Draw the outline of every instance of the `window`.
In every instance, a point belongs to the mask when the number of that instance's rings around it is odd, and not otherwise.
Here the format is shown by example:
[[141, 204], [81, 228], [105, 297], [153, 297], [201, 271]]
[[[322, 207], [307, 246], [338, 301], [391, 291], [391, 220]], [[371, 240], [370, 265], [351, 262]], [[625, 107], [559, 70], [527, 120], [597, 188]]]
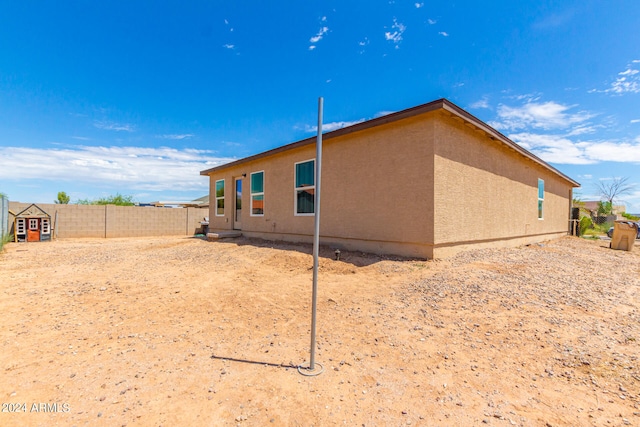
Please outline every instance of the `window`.
[[22, 218], [18, 218], [16, 222], [17, 231], [17, 234], [25, 234], [26, 232], [26, 219]]
[[543, 219], [543, 215], [544, 195], [544, 180], [540, 179], [538, 179], [538, 219]]
[[251, 181], [250, 185], [251, 199], [251, 216], [264, 216], [264, 171], [257, 172], [251, 173]]
[[38, 226], [39, 220], [36, 218], [30, 218], [29, 221], [29, 230], [34, 231], [38, 230]]
[[224, 216], [224, 191], [225, 183], [224, 179], [215, 181], [215, 188], [216, 212], [216, 216]]
[[50, 222], [48, 218], [43, 218], [42, 221], [42, 234], [50, 234]]
[[314, 215], [315, 179], [315, 159], [295, 164], [295, 215]]

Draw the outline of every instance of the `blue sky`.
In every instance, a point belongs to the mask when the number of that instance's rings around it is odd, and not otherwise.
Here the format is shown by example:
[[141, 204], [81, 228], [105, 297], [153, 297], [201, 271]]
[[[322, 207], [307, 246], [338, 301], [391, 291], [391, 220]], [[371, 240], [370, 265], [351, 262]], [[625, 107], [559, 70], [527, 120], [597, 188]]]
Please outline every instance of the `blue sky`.
[[449, 99], [584, 185], [578, 192], [582, 199], [598, 199], [597, 183], [626, 176], [637, 188], [623, 199], [631, 212], [640, 212], [640, 3], [636, 1], [429, 1], [338, 1], [204, 2], [77, 1], [45, 2], [1, 0], [0, 5], [0, 191], [17, 201], [51, 203], [59, 191], [67, 191], [72, 201], [121, 193], [141, 202], [161, 200], [189, 200], [208, 194], [208, 179], [199, 175], [200, 170], [315, 135], [318, 96], [324, 98], [324, 128], [329, 130], [442, 98]]

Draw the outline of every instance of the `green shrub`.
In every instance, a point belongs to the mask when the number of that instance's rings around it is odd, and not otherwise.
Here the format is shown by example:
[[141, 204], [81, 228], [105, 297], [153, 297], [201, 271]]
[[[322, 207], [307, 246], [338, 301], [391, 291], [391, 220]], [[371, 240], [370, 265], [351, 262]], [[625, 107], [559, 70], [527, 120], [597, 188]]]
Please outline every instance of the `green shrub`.
[[580, 233], [581, 236], [586, 234], [587, 231], [593, 229], [593, 222], [591, 218], [586, 216], [585, 216], [580, 219], [579, 225]]
[[631, 221], [636, 221], [640, 220], [640, 217], [632, 215], [628, 213], [622, 213], [621, 215], [625, 218]]
[[9, 242], [13, 241], [13, 236], [10, 234], [6, 234], [0, 237], [0, 251], [2, 250], [4, 245]]
[[607, 222], [594, 226], [597, 232], [606, 234], [609, 229], [609, 228], [613, 226], [613, 223], [611, 222]]

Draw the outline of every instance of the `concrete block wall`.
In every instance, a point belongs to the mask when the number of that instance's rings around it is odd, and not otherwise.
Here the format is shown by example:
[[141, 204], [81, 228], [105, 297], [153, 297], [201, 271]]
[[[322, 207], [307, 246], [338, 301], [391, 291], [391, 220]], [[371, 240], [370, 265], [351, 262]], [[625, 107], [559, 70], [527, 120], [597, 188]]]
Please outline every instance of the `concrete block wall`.
[[[44, 206], [38, 205], [44, 210], [52, 216], [52, 226], [57, 228], [54, 231], [54, 237], [57, 232], [57, 237], [67, 238], [90, 237], [105, 237], [105, 211], [104, 206], [74, 205], [48, 205]], [[58, 213], [57, 218], [55, 214], [56, 210]]]
[[[36, 204], [51, 216], [54, 236], [60, 238], [75, 238], [92, 237], [96, 238], [135, 237], [173, 235], [193, 235], [201, 230], [201, 222], [208, 214], [208, 208], [162, 208], [127, 206], [103, 205], [75, 205], [53, 204]], [[18, 213], [28, 207], [31, 203], [10, 202], [9, 207], [13, 212]]]

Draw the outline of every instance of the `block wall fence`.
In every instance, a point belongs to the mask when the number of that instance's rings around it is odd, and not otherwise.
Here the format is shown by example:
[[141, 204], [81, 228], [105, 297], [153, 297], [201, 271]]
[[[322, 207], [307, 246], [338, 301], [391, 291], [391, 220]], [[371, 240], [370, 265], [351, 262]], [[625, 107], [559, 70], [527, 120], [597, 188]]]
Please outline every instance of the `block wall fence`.
[[[201, 221], [210, 214], [208, 208], [165, 208], [109, 205], [35, 204], [50, 215], [54, 238], [78, 238], [89, 237], [100, 238], [135, 237], [174, 235], [193, 235], [202, 231]], [[32, 203], [9, 202], [9, 209], [16, 214], [27, 208]]]

